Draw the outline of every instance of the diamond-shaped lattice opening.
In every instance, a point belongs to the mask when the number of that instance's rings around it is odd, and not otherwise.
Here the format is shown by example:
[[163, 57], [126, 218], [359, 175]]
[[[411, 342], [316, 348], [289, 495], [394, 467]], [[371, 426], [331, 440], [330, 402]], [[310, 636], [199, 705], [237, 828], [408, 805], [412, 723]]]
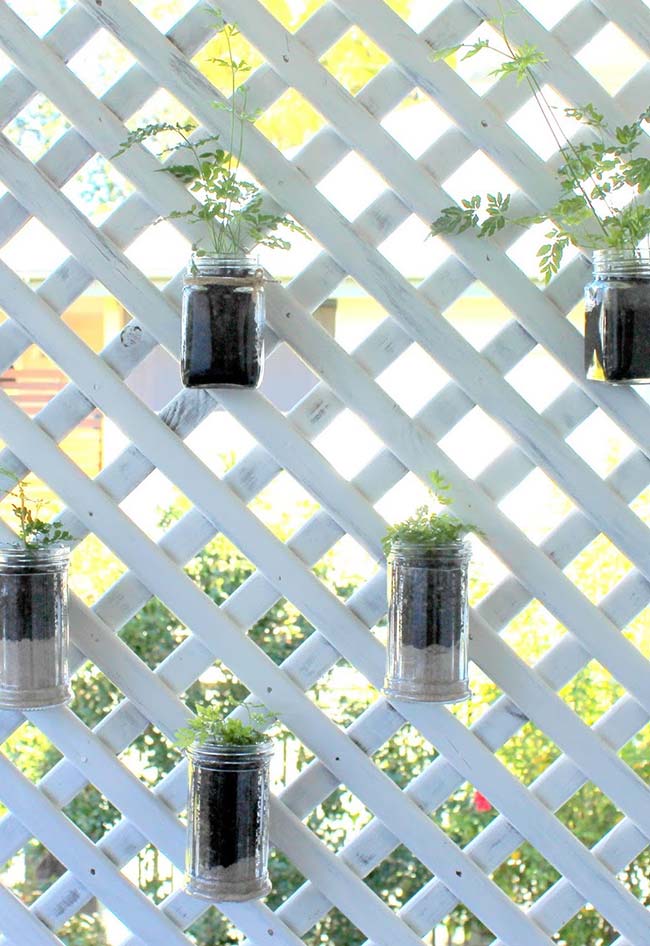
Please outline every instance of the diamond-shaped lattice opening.
[[356, 95], [390, 60], [384, 51], [378, 47], [358, 26], [354, 26], [320, 58], [322, 64], [351, 95]]
[[[567, 436], [567, 442], [580, 457], [602, 477], [609, 476], [633, 451], [634, 447], [630, 439], [622, 429], [600, 409], [596, 409]], [[642, 498], [639, 504], [639, 509], [646, 505]]]
[[[130, 131], [150, 124], [166, 122], [199, 125], [197, 121], [188, 111], [187, 107], [165, 89], [157, 89], [129, 118], [125, 123]], [[170, 132], [164, 132], [153, 138], [144, 139], [143, 145], [164, 161], [168, 155], [168, 150], [178, 144], [178, 137]]]
[[11, 7], [28, 25], [37, 35], [43, 36], [60, 20], [62, 15], [72, 6], [72, 0], [12, 0]]
[[66, 118], [47, 97], [39, 93], [33, 97], [23, 109], [5, 126], [4, 133], [31, 161], [37, 162], [67, 130], [71, 127]]
[[438, 140], [443, 133], [453, 127], [453, 123], [446, 113], [436, 105], [432, 98], [418, 88], [404, 98], [401, 103], [382, 119], [381, 124], [411, 156], [418, 158]]
[[600, 534], [586, 546], [564, 571], [588, 599], [596, 604], [612, 591], [632, 568], [631, 563], [619, 549], [604, 535]]
[[646, 784], [650, 784], [650, 755], [648, 752], [648, 745], [650, 741], [650, 724], [645, 724], [630, 738], [620, 750], [619, 754], [622, 760], [626, 762], [639, 778], [641, 778]]
[[[409, 280], [418, 280], [438, 262], [444, 253], [444, 245], [439, 241], [435, 244], [427, 239], [429, 232], [429, 227], [418, 217], [411, 215], [385, 240], [380, 244], [379, 248], [384, 257]], [[439, 253], [434, 252], [439, 247]]]
[[[497, 77], [491, 74], [503, 64], [503, 57], [502, 53], [505, 49], [504, 40], [496, 30], [487, 22], [482, 22], [479, 27], [465, 37], [459, 50], [448, 57], [446, 61], [469, 86], [479, 95], [483, 95], [497, 82]], [[478, 54], [474, 56], [472, 48], [477, 42], [487, 42], [489, 46], [482, 48]]]
[[508, 119], [508, 124], [531, 149], [544, 161], [548, 161], [551, 156], [556, 154], [564, 137], [572, 138], [582, 127], [578, 122], [566, 116], [565, 109], [571, 107], [571, 103], [564, 98], [550, 85], [542, 85], [537, 99], [531, 94], [526, 100]]
[[535, 468], [524, 480], [499, 503], [499, 507], [524, 533], [531, 540], [539, 544], [567, 517], [574, 507], [570, 499], [542, 470]]
[[621, 820], [622, 815], [614, 804], [594, 783], [586, 781], [579, 791], [570, 798], [557, 813], [557, 817], [573, 832], [578, 839], [588, 847], [592, 847], [612, 828]]
[[578, 4], [581, 0], [563, 0], [562, 4], [549, 3], [545, 0], [521, 0], [522, 4], [546, 29], [550, 30]]
[[167, 31], [179, 20], [195, 6], [193, 0], [174, 0], [172, 4], [159, 0], [145, 0], [138, 4], [138, 9], [148, 17], [157, 27], [160, 31]]
[[[475, 477], [512, 444], [511, 439], [505, 430], [496, 423], [480, 407], [475, 407], [438, 442], [448, 456], [469, 476]], [[471, 452], [467, 451], [467, 442], [472, 444]]]
[[[192, 63], [215, 87], [223, 95], [229, 97], [232, 93], [233, 79], [236, 88], [250, 79], [251, 71], [259, 67], [265, 60], [241, 31], [237, 31], [236, 35], [230, 34], [230, 47], [236, 68], [232, 71], [228, 65], [229, 53], [228, 40], [224, 32], [220, 30], [192, 57]], [[206, 32], [213, 26], [218, 29], [222, 21], [220, 14], [214, 6], [214, 18], [206, 11]], [[237, 95], [238, 107], [243, 107], [246, 100], [245, 96]]]
[[318, 183], [318, 190], [349, 220], [353, 220], [386, 190], [385, 183], [368, 162], [355, 152], [351, 152], [342, 160]]
[[126, 567], [116, 555], [94, 534], [89, 534], [72, 550], [69, 582], [71, 591], [78, 595], [85, 603], [91, 605], [125, 573]]
[[511, 620], [501, 633], [503, 639], [529, 666], [534, 667], [564, 636], [566, 632], [564, 627], [544, 606], [539, 600], [533, 599]]
[[358, 474], [381, 448], [382, 443], [373, 432], [355, 413], [346, 409], [340, 413], [330, 425], [314, 441], [314, 445], [342, 476], [349, 480]]
[[593, 658], [589, 663], [576, 674], [570, 682], [558, 692], [561, 697], [582, 720], [586, 725], [593, 726], [620, 699], [624, 692], [604, 666]]
[[649, 61], [630, 35], [625, 33], [616, 25], [610, 22], [576, 54], [576, 59], [606, 90], [610, 95], [614, 95]]
[[192, 231], [190, 226], [185, 224], [183, 233], [180, 227], [173, 225], [179, 221], [160, 221], [153, 217], [151, 226], [147, 227], [124, 251], [127, 258], [152, 279], [163, 285], [188, 265], [191, 254], [191, 241]]
[[557, 360], [541, 345], [536, 345], [529, 354], [525, 355], [506, 376], [507, 380], [518, 393], [540, 413], [550, 406], [566, 389], [571, 381], [569, 374]]
[[[481, 351], [512, 322], [512, 313], [499, 298], [481, 283], [472, 281], [445, 310], [445, 317], [463, 337], [469, 343]], [[454, 281], [448, 290], [450, 294], [457, 292], [457, 288], [466, 286], [468, 279], [467, 271], [460, 273], [461, 265], [457, 261], [449, 259], [449, 271]], [[434, 286], [438, 283], [437, 273], [433, 273], [429, 280]]]
[[136, 61], [124, 46], [118, 42], [114, 36], [105, 30], [100, 30], [68, 61], [68, 67], [90, 90], [96, 96], [102, 96]]
[[[416, 414], [444, 385], [448, 380], [448, 376], [420, 345], [414, 344], [408, 347], [391, 365], [378, 376], [377, 381], [381, 386], [400, 406], [410, 416]], [[413, 383], [414, 378], [418, 378], [418, 384]]]
[[284, 3], [279, 6], [275, 0], [261, 0], [261, 4], [277, 19], [278, 19], [287, 30], [294, 32], [298, 30], [311, 16], [319, 11], [326, 4], [326, 0], [301, 0], [297, 3]]
[[48, 277], [69, 256], [68, 249], [38, 220], [32, 217], [12, 238], [0, 248], [0, 259], [26, 282], [41, 281]]
[[269, 140], [277, 148], [289, 158], [293, 157], [297, 150], [305, 146], [326, 124], [325, 119], [297, 89], [288, 88], [283, 94], [269, 105], [255, 122], [256, 126]]
[[522, 784], [529, 786], [561, 755], [561, 751], [547, 734], [539, 728], [531, 721], [525, 721], [525, 717], [520, 720], [522, 724], [517, 730], [496, 752], [496, 756]]
[[121, 813], [105, 796], [92, 785], [86, 785], [63, 810], [64, 814], [92, 841], [97, 842], [121, 819]]
[[529, 843], [524, 843], [509, 855], [506, 861], [495, 871], [493, 876], [496, 883], [504, 888], [515, 902], [525, 908], [528, 907], [547, 891], [560, 877], [556, 869]]
[[61, 190], [76, 207], [84, 213], [95, 226], [100, 226], [111, 213], [117, 209], [135, 190], [130, 182], [109, 162], [102, 156], [94, 155], [78, 173], [67, 182]]
[[[363, 365], [366, 346], [362, 344], [367, 340], [367, 346], [373, 348], [373, 338], [378, 338], [380, 334], [374, 335], [377, 329], [379, 334], [385, 328], [392, 341], [394, 332], [390, 330], [394, 324], [392, 320], [385, 317], [389, 314], [372, 296], [367, 294], [354, 279], [347, 277], [340, 283], [335, 292], [337, 308], [336, 313], [336, 340], [347, 352], [353, 352]], [[361, 351], [355, 352], [356, 347], [362, 345]], [[388, 347], [392, 350], [392, 342], [386, 342]]]
[[[477, 150], [452, 173], [444, 182], [445, 189], [455, 201], [471, 198], [477, 192], [482, 195], [487, 192], [494, 193], [501, 192], [505, 194], [515, 190], [515, 185], [505, 172], [482, 151]], [[479, 209], [479, 218], [482, 219], [483, 213]], [[476, 182], [481, 182], [478, 187]]]

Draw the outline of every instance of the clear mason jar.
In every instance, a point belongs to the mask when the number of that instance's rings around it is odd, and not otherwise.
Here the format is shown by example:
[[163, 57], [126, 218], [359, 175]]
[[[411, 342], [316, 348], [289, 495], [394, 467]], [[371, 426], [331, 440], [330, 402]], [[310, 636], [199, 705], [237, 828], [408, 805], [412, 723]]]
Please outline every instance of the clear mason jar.
[[67, 546], [56, 545], [28, 548], [13, 545], [0, 547], [0, 708], [27, 710], [44, 708], [67, 703], [71, 697], [68, 658], [69, 642], [67, 577], [70, 551]]
[[186, 863], [186, 892], [213, 901], [244, 901], [265, 897], [271, 889], [267, 868], [269, 843], [270, 761], [274, 745], [269, 738], [260, 743], [246, 746], [214, 744], [195, 745], [186, 750], [189, 768], [188, 820]]
[[384, 692], [387, 696], [402, 700], [447, 703], [463, 701], [470, 696], [468, 681], [468, 568], [472, 547], [467, 539], [446, 545], [411, 544], [397, 541], [393, 543], [388, 559], [388, 595], [389, 599], [387, 665]]
[[593, 259], [593, 280], [585, 289], [585, 367], [587, 379], [622, 384], [650, 383], [650, 252], [646, 249], [606, 249], [595, 251]]
[[181, 370], [184, 387], [219, 388], [255, 388], [260, 384], [263, 368], [263, 335], [265, 315], [265, 302], [262, 272], [257, 263], [249, 257], [227, 256], [194, 256], [185, 277], [182, 298]]

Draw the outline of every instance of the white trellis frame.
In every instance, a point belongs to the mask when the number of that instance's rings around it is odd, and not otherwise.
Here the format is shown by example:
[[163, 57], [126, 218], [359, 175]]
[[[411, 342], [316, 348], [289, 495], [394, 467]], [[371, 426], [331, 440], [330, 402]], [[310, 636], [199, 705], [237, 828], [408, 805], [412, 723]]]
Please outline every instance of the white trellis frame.
[[[650, 407], [633, 391], [589, 384], [583, 379], [580, 335], [564, 317], [580, 297], [589, 266], [579, 256], [542, 292], [505, 255], [516, 234], [506, 232], [499, 249], [462, 236], [450, 240], [455, 254], [416, 290], [376, 249], [412, 213], [428, 224], [449, 201], [439, 183], [480, 148], [521, 187], [515, 203], [524, 211], [552, 203], [557, 191], [551, 171], [505, 122], [528, 99], [526, 87], [498, 81], [482, 99], [445, 63], [432, 61], [430, 49], [460, 41], [500, 9], [497, 0], [453, 0], [417, 35], [381, 0], [328, 0], [292, 35], [256, 0], [220, 0], [266, 61], [249, 79], [251, 107], [265, 109], [293, 86], [325, 117], [327, 124], [290, 162], [258, 131], [248, 130], [247, 162], [265, 189], [267, 206], [288, 210], [317, 238], [324, 250], [286, 287], [268, 288], [268, 351], [285, 340], [320, 378], [317, 387], [285, 416], [258, 392], [182, 392], [157, 416], [122, 383], [157, 344], [178, 355], [180, 273], [160, 292], [122, 251], [160, 215], [190, 204], [189, 194], [141, 147], [113, 158], [126, 134], [124, 123], [160, 87], [167, 89], [211, 132], [220, 132], [226, 116], [210, 104], [219, 94], [189, 61], [214, 28], [200, 2], [164, 36], [131, 0], [81, 0], [41, 39], [5, 4], [0, 4], [0, 46], [15, 66], [0, 82], [0, 123], [4, 128], [40, 90], [74, 125], [35, 165], [3, 135], [0, 139], [0, 244], [6, 244], [32, 216], [42, 221], [71, 254], [35, 292], [0, 261], [0, 307], [11, 317], [0, 328], [0, 372], [35, 340], [72, 380], [32, 421], [0, 391], [0, 465], [22, 476], [32, 469], [68, 504], [62, 520], [79, 541], [93, 531], [130, 569], [90, 608], [72, 599], [73, 665], [91, 659], [126, 697], [92, 732], [67, 708], [29, 715], [65, 757], [36, 786], [0, 755], [0, 799], [11, 811], [0, 823], [0, 863], [36, 836], [68, 869], [29, 909], [0, 886], [0, 929], [6, 946], [61, 943], [55, 931], [95, 896], [132, 931], [125, 943], [189, 944], [184, 932], [206, 907], [178, 891], [157, 907], [119, 871], [149, 842], [182, 868], [185, 771], [181, 764], [150, 792], [117, 758], [151, 722], [169, 738], [189, 715], [179, 696], [215, 659], [223, 660], [317, 757], [272, 802], [272, 838], [308, 880], [275, 914], [262, 904], [228, 905], [225, 911], [252, 944], [301, 944], [303, 935], [335, 905], [376, 945], [414, 946], [461, 901], [507, 946], [550, 946], [553, 934], [589, 902], [621, 933], [615, 946], [649, 946], [650, 914], [615, 875], [645, 848], [650, 834], [650, 791], [617, 752], [650, 718], [650, 666], [620, 632], [650, 601], [650, 535], [628, 504], [650, 483]], [[382, 569], [344, 604], [316, 578], [310, 567], [347, 532], [379, 561], [384, 524], [373, 505], [410, 470], [424, 480], [437, 468], [453, 482], [457, 511], [477, 524], [511, 572], [472, 613], [472, 658], [505, 694], [469, 729], [444, 707], [389, 704], [381, 697], [343, 732], [304, 693], [343, 655], [377, 688], [383, 677], [384, 650], [371, 631], [386, 609]], [[582, 0], [550, 31], [513, 0], [513, 39], [533, 41], [545, 50], [552, 84], [571, 103], [591, 101], [614, 123], [629, 119], [647, 105], [647, 64], [611, 99], [573, 55], [611, 20], [650, 55], [650, 9], [640, 0]], [[537, 547], [497, 506], [536, 466], [548, 474], [575, 504], [574, 511]], [[390, 314], [351, 355], [345, 352], [310, 316], [348, 274]], [[110, 160], [138, 189], [97, 229], [59, 190], [97, 152]], [[437, 442], [477, 405], [501, 424], [514, 442], [473, 481], [449, 459]], [[219, 609], [185, 574], [182, 566], [222, 530], [258, 569]], [[413, 419], [374, 380], [415, 341], [450, 375], [450, 381]], [[193, 634], [152, 672], [115, 634], [153, 596], [159, 597]], [[248, 503], [284, 468], [309, 491], [322, 508], [284, 545], [246, 508]], [[416, 160], [400, 147], [380, 122], [416, 86], [435, 98], [457, 123]], [[183, 491], [194, 507], [155, 544], [118, 507], [156, 467]], [[59, 318], [96, 278], [128, 309], [133, 321], [96, 356]], [[185, 446], [184, 439], [220, 403], [259, 444], [220, 480]], [[57, 445], [95, 406], [116, 422], [133, 444], [91, 482]], [[310, 443], [347, 407], [363, 419], [385, 446], [350, 483]], [[352, 150], [362, 155], [384, 179], [387, 189], [350, 225], [320, 192], [317, 183]], [[355, 23], [392, 59], [354, 99], [319, 63], [319, 57]], [[475, 279], [485, 283], [516, 317], [479, 353], [441, 314]], [[489, 876], [526, 839], [563, 875], [526, 913], [509, 900]], [[607, 535], [634, 567], [597, 607], [561, 570], [600, 533]], [[65, 65], [101, 27], [111, 32], [138, 62], [99, 100]], [[599, 408], [629, 436], [636, 448], [604, 481], [566, 444], [566, 437]], [[341, 783], [353, 791], [375, 817], [336, 855], [301, 822]], [[318, 630], [278, 668], [245, 634], [281, 596], [292, 601]], [[462, 851], [428, 817], [466, 779], [487, 795], [501, 814]], [[590, 851], [553, 814], [588, 780], [600, 787], [624, 816]], [[593, 657], [628, 691], [591, 729], [556, 693]], [[401, 843], [435, 875], [397, 915], [363, 881]], [[441, 754], [402, 792], [371, 758], [406, 720], [415, 725]], [[504, 641], [499, 632], [534, 598], [570, 631], [531, 669]], [[504, 378], [539, 343], [566, 369], [573, 382], [542, 412], [535, 411]], [[530, 719], [563, 753], [531, 786], [525, 787], [493, 754]], [[60, 812], [89, 781], [124, 814], [95, 846]], [[0, 741], [24, 720], [18, 713], [2, 713]]]

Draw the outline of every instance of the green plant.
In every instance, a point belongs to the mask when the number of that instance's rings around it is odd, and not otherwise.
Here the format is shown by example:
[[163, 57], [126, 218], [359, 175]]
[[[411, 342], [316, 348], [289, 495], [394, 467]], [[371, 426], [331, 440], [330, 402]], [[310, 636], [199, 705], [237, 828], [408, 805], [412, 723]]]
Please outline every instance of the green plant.
[[211, 11], [226, 42], [226, 55], [209, 60], [229, 71], [230, 100], [213, 102], [214, 108], [226, 111], [230, 117], [227, 147], [220, 146], [220, 135], [209, 135], [197, 138], [191, 136], [197, 126], [192, 123], [153, 123], [131, 131], [114, 157], [121, 155], [129, 148], [165, 133], [171, 133], [177, 140], [173, 146], [165, 149], [162, 154], [179, 153], [186, 157], [186, 162], [164, 166], [161, 170], [172, 175], [186, 185], [197, 199], [189, 209], [173, 211], [163, 219], [184, 218], [207, 229], [209, 236], [208, 250], [198, 242], [195, 248], [196, 255], [233, 255], [244, 252], [244, 237], [266, 247], [288, 249], [291, 244], [276, 232], [282, 229], [306, 235], [305, 230], [287, 215], [268, 213], [263, 210], [263, 198], [257, 185], [243, 178], [241, 174], [241, 164], [244, 148], [244, 128], [258, 116], [247, 111], [247, 87], [237, 82], [250, 70], [249, 63], [234, 54], [232, 41], [239, 33], [236, 25], [226, 22], [218, 8]]
[[244, 704], [251, 722], [247, 724], [236, 718], [223, 718], [223, 709], [219, 704], [196, 705], [196, 715], [188, 724], [176, 732], [176, 745], [180, 748], [209, 743], [244, 746], [258, 744], [266, 740], [266, 735], [252, 724], [260, 726], [272, 718], [269, 714], [251, 713], [248, 704]]
[[556, 173], [562, 195], [554, 205], [536, 215], [510, 216], [511, 194], [477, 195], [461, 200], [460, 204], [444, 208], [431, 226], [431, 234], [458, 234], [471, 229], [479, 238], [492, 236], [509, 224], [527, 228], [536, 224], [551, 222], [552, 226], [537, 252], [541, 276], [547, 284], [558, 270], [565, 250], [570, 245], [592, 249], [635, 249], [642, 240], [650, 235], [650, 209], [637, 200], [650, 186], [650, 159], [633, 154], [646, 138], [643, 125], [650, 120], [650, 108], [645, 109], [633, 123], [612, 129], [592, 103], [563, 109], [564, 115], [591, 129], [595, 135], [591, 140], [575, 143], [568, 137], [549, 102], [533, 68], [548, 61], [543, 52], [528, 42], [517, 48], [508, 38], [503, 15], [495, 23], [505, 43], [503, 49], [484, 39], [438, 50], [433, 57], [440, 61], [465, 49], [463, 60], [487, 50], [497, 53], [505, 60], [488, 74], [498, 77], [514, 76], [517, 82], [527, 82], [563, 160]]
[[[389, 526], [382, 541], [384, 551], [387, 555], [393, 543], [398, 541], [416, 544], [445, 545], [456, 542], [469, 533], [482, 534], [476, 526], [462, 521], [450, 513], [437, 511], [426, 505], [418, 506], [413, 516]], [[445, 506], [451, 503], [449, 484], [438, 471], [429, 474], [432, 485], [430, 492], [440, 505]]]
[[18, 522], [18, 535], [25, 548], [30, 549], [42, 547], [59, 543], [74, 541], [74, 537], [66, 530], [58, 520], [48, 522], [40, 518], [40, 512], [47, 502], [43, 500], [35, 500], [30, 498], [24, 485], [10, 470], [0, 469], [0, 475], [11, 479], [14, 484], [13, 488], [6, 493], [17, 501], [12, 504], [12, 511]]

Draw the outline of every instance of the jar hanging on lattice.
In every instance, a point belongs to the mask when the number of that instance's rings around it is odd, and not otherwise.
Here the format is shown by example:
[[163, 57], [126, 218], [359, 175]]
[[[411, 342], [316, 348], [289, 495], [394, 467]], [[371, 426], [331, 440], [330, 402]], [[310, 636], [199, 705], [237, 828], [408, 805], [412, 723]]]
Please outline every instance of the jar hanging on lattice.
[[216, 388], [256, 388], [261, 381], [263, 366], [263, 337], [265, 309], [263, 272], [252, 258], [241, 256], [195, 255], [184, 279], [182, 312], [181, 367], [183, 385], [187, 387]]
[[67, 573], [70, 553], [68, 546], [49, 545], [40, 547], [0, 546], [0, 708], [25, 710], [49, 707], [66, 703], [71, 697], [68, 661], [69, 638]]
[[188, 893], [213, 901], [245, 901], [266, 896], [271, 888], [267, 868], [269, 847], [270, 760], [273, 750], [273, 742], [264, 736], [259, 743], [248, 745], [208, 743], [193, 745], [186, 750], [189, 767], [188, 824], [186, 866], [186, 889]]
[[468, 683], [468, 567], [471, 554], [470, 542], [461, 540], [446, 545], [393, 541], [388, 558], [388, 618], [389, 622], [386, 677], [384, 691], [387, 696], [403, 700], [449, 703], [465, 700], [470, 694]]
[[650, 252], [646, 249], [607, 249], [593, 252], [593, 281], [585, 289], [585, 368], [588, 379], [623, 384], [650, 383]]

